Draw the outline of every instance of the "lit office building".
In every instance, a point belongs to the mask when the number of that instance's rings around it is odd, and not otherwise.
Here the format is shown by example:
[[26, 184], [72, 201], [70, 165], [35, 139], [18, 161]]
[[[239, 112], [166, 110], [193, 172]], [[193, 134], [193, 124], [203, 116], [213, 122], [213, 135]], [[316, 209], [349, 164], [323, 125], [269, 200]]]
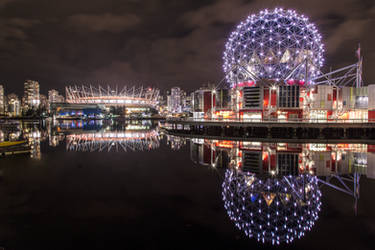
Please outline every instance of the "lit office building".
[[24, 84], [24, 101], [23, 106], [24, 110], [35, 109], [39, 107], [40, 103], [39, 83], [37, 81], [27, 80]]
[[192, 98], [194, 98], [190, 95], [185, 95], [183, 99], [182, 100], [182, 110], [185, 112], [191, 112], [192, 110]]
[[49, 104], [54, 103], [63, 103], [65, 101], [63, 96], [58, 94], [60, 93], [56, 90], [52, 89], [53, 90], [48, 91], [48, 100]]
[[42, 94], [40, 94], [40, 103], [39, 108], [46, 110], [47, 109], [49, 105], [47, 96], [46, 96]]
[[57, 90], [53, 89], [49, 91], [48, 92], [48, 112], [51, 112], [51, 104], [56, 103], [63, 103], [65, 102], [65, 98], [61, 95], [59, 95], [59, 92]]
[[166, 105], [168, 113], [169, 112], [171, 112], [172, 104], [171, 100], [171, 96], [170, 91], [167, 91]]
[[193, 117], [196, 118], [212, 118], [212, 114], [214, 110], [215, 106], [215, 97], [216, 99], [215, 91], [209, 88], [202, 88], [198, 90], [196, 90], [193, 94], [192, 105], [193, 113]]
[[180, 113], [182, 109], [181, 104], [181, 90], [179, 87], [175, 87], [171, 89], [171, 93], [169, 97], [168, 104], [168, 111], [172, 113]]
[[21, 114], [21, 104], [20, 100], [17, 95], [12, 93], [7, 96], [7, 105], [8, 115], [12, 117], [20, 116]]

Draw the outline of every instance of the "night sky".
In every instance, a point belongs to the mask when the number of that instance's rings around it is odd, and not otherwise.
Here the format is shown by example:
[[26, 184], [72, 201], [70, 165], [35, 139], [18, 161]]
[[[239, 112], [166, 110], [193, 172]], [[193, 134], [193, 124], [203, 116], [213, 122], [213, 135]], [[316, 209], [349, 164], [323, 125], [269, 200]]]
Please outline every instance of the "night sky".
[[208, 82], [217, 83], [223, 78], [222, 67], [222, 55], [226, 39], [237, 23], [244, 19], [249, 14], [258, 12], [262, 9], [275, 7], [292, 8], [309, 16], [311, 21], [315, 22], [322, 35], [326, 50], [325, 70], [351, 64], [356, 62], [355, 51], [360, 41], [364, 60], [364, 84], [375, 83], [375, 34], [373, 28], [375, 24], [375, 0], [316, 0], [312, 1], [222, 0], [197, 1], [189, 0], [105, 0], [0, 0], [0, 84], [5, 85], [6, 94], [13, 92], [21, 94], [24, 80], [29, 79], [40, 81], [41, 92], [45, 94], [53, 87], [63, 92], [65, 86], [71, 84], [106, 84], [122, 86], [132, 84], [157, 87], [165, 90], [173, 86], [180, 86], [186, 90], [191, 91]]

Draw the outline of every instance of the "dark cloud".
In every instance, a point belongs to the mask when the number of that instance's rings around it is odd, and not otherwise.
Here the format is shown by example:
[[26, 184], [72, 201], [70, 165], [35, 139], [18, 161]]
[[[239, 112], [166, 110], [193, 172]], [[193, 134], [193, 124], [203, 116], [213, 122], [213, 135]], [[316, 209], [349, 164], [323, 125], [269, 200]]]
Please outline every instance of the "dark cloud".
[[104, 14], [95, 15], [83, 14], [79, 14], [71, 16], [67, 18], [67, 23], [68, 27], [75, 29], [80, 32], [102, 32], [104, 31], [116, 33], [120, 33], [124, 31], [137, 25], [141, 21], [137, 16], [132, 14], [122, 15], [115, 15], [108, 13]]
[[249, 14], [256, 13], [264, 8], [282, 7], [295, 9], [309, 17], [311, 21], [316, 23], [323, 36], [326, 49], [326, 63], [324, 71], [356, 62], [355, 51], [360, 42], [364, 58], [364, 79], [366, 83], [375, 83], [375, 71], [371, 70], [375, 65], [375, 36], [372, 30], [375, 21], [375, 2], [370, 0], [323, 0], [309, 1], [291, 0], [287, 1], [277, 0], [244, 0], [170, 1], [160, 0], [130, 1], [110, 0], [106, 1], [94, 0], [57, 1], [37, 0], [30, 1], [26, 0], [8, 1], [0, 0], [0, 30], [0, 66], [2, 70], [1, 80], [9, 90], [21, 92], [23, 79], [30, 78], [41, 81], [42, 91], [52, 88], [63, 90], [67, 83], [105, 82], [115, 84], [122, 84], [135, 82], [157, 86], [164, 89], [179, 85], [188, 90], [192, 90], [207, 82], [219, 82], [224, 76], [221, 68], [223, 51], [226, 39], [235, 26]]
[[26, 30], [28, 28], [39, 23], [41, 23], [37, 20], [30, 19], [16, 18], [13, 18], [9, 19], [0, 19], [0, 37], [3, 39], [8, 39], [25, 40], [27, 39]]
[[17, 0], [0, 0], [0, 8], [4, 6], [9, 3], [16, 1]]
[[28, 51], [33, 49], [32, 41], [30, 41], [27, 32], [27, 30], [36, 25], [40, 23], [38, 20], [31, 19], [15, 18], [8, 19], [0, 19], [0, 62], [8, 62], [18, 55], [19, 56], [25, 55]]

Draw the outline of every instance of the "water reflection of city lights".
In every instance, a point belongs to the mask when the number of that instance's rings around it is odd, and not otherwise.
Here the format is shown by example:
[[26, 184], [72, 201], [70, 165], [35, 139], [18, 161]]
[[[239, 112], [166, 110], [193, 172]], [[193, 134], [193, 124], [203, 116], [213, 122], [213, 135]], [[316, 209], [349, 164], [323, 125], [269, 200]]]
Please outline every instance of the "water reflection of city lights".
[[121, 149], [125, 151], [129, 150], [134, 151], [139, 151], [155, 149], [160, 146], [159, 139], [159, 132], [156, 130], [151, 130], [149, 131], [144, 131], [140, 132], [134, 131], [108, 131], [110, 132], [103, 131], [94, 133], [71, 134], [66, 136], [67, 146], [67, 150], [72, 151], [87, 151], [91, 152], [96, 151], [108, 151]]
[[249, 237], [265, 243], [275, 244], [290, 243], [294, 240], [303, 237], [312, 227], [318, 218], [318, 214], [321, 204], [320, 200], [321, 194], [319, 187], [323, 185], [350, 196], [354, 204], [354, 214], [357, 214], [360, 189], [360, 176], [365, 175], [369, 178], [375, 178], [375, 149], [374, 145], [358, 144], [329, 144], [261, 143], [238, 141], [223, 141], [204, 139], [191, 139], [190, 144], [190, 155], [193, 162], [203, 166], [208, 166], [218, 169], [226, 169], [222, 192], [225, 208], [230, 218], [240, 230]]
[[321, 193], [319, 189], [317, 177], [307, 174], [302, 174], [295, 176], [283, 176], [275, 178], [260, 178], [249, 172], [227, 169], [225, 175], [225, 179], [222, 186], [223, 188], [222, 195], [225, 209], [227, 210], [228, 215], [235, 225], [249, 237], [264, 243], [279, 244], [284, 242], [289, 243], [304, 236], [306, 232], [311, 230], [317, 220], [321, 205]]

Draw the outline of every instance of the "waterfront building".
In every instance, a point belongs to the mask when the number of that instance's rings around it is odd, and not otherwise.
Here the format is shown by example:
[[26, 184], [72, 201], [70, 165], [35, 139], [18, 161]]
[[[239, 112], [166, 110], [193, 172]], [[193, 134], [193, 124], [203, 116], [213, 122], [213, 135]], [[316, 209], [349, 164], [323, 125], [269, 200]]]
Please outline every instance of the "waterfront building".
[[16, 117], [21, 115], [21, 103], [17, 95], [13, 93], [7, 96], [7, 110], [8, 116], [12, 117]]
[[54, 103], [62, 103], [66, 100], [65, 99], [62, 95], [60, 95], [58, 91], [54, 89], [48, 91], [48, 102], [49, 104]]
[[39, 108], [43, 110], [47, 110], [49, 105], [48, 99], [46, 95], [40, 94], [40, 103]]
[[212, 118], [212, 113], [214, 112], [215, 100], [216, 95], [215, 94], [215, 90], [211, 88], [207, 88], [203, 87], [193, 93], [192, 105], [193, 113], [193, 117], [196, 118]]
[[65, 99], [62, 95], [60, 95], [58, 91], [54, 89], [48, 91], [48, 112], [51, 113], [51, 104], [58, 103], [64, 103]]
[[182, 109], [181, 96], [182, 92], [180, 88], [178, 87], [173, 87], [171, 90], [171, 91], [168, 102], [168, 111], [171, 113], [181, 113]]
[[185, 94], [185, 95], [183, 99], [182, 100], [182, 111], [185, 112], [192, 112], [192, 97], [193, 99], [192, 95], [186, 95], [186, 91]]
[[31, 80], [27, 80], [24, 84], [24, 88], [23, 105], [23, 110], [26, 111], [32, 109], [36, 109], [39, 107], [40, 103], [40, 94], [39, 83], [36, 81]]
[[103, 118], [105, 113], [107, 113], [107, 109], [104, 105], [94, 104], [84, 104], [64, 103], [51, 103], [50, 106], [50, 113], [56, 117], [59, 118]]
[[184, 112], [184, 108], [186, 105], [186, 99], [187, 95], [186, 91], [185, 91], [181, 89], [180, 94], [181, 110], [181, 112]]
[[6, 107], [5, 102], [6, 102], [5, 99], [4, 89], [3, 85], [0, 85], [0, 115], [4, 115], [5, 113], [5, 105]]
[[172, 111], [171, 111], [172, 109], [172, 104], [170, 91], [167, 91], [166, 98], [166, 102], [167, 110], [170, 114]]
[[159, 95], [158, 99], [159, 105], [160, 106], [166, 106], [167, 105], [166, 100], [166, 98], [165, 100], [163, 95]]
[[237, 118], [242, 120], [257, 121], [295, 121], [318, 122], [327, 122], [336, 120], [356, 122], [375, 122], [375, 85], [371, 85], [358, 87], [341, 87], [330, 85], [320, 85], [307, 87], [296, 85], [285, 86], [281, 84], [276, 84], [272, 87], [262, 86], [251, 86], [228, 89], [216, 89], [202, 88], [194, 92], [192, 102], [194, 118], [211, 118], [215, 119], [228, 118], [232, 119]]
[[[344, 122], [348, 120], [352, 122], [375, 122], [375, 85], [364, 86], [361, 76], [362, 68], [362, 58], [358, 51], [358, 63], [325, 74], [321, 71], [324, 60], [324, 47], [321, 36], [315, 25], [304, 16], [299, 14], [295, 11], [278, 8], [272, 10], [265, 10], [250, 16], [232, 32], [225, 46], [223, 67], [226, 81], [223, 86], [208, 87], [195, 91], [193, 101], [193, 114], [195, 118], [218, 119], [228, 118], [254, 122], [266, 121], [277, 122], [293, 121], [298, 122], [329, 122], [338, 120]], [[267, 29], [263, 24], [267, 22]]]

